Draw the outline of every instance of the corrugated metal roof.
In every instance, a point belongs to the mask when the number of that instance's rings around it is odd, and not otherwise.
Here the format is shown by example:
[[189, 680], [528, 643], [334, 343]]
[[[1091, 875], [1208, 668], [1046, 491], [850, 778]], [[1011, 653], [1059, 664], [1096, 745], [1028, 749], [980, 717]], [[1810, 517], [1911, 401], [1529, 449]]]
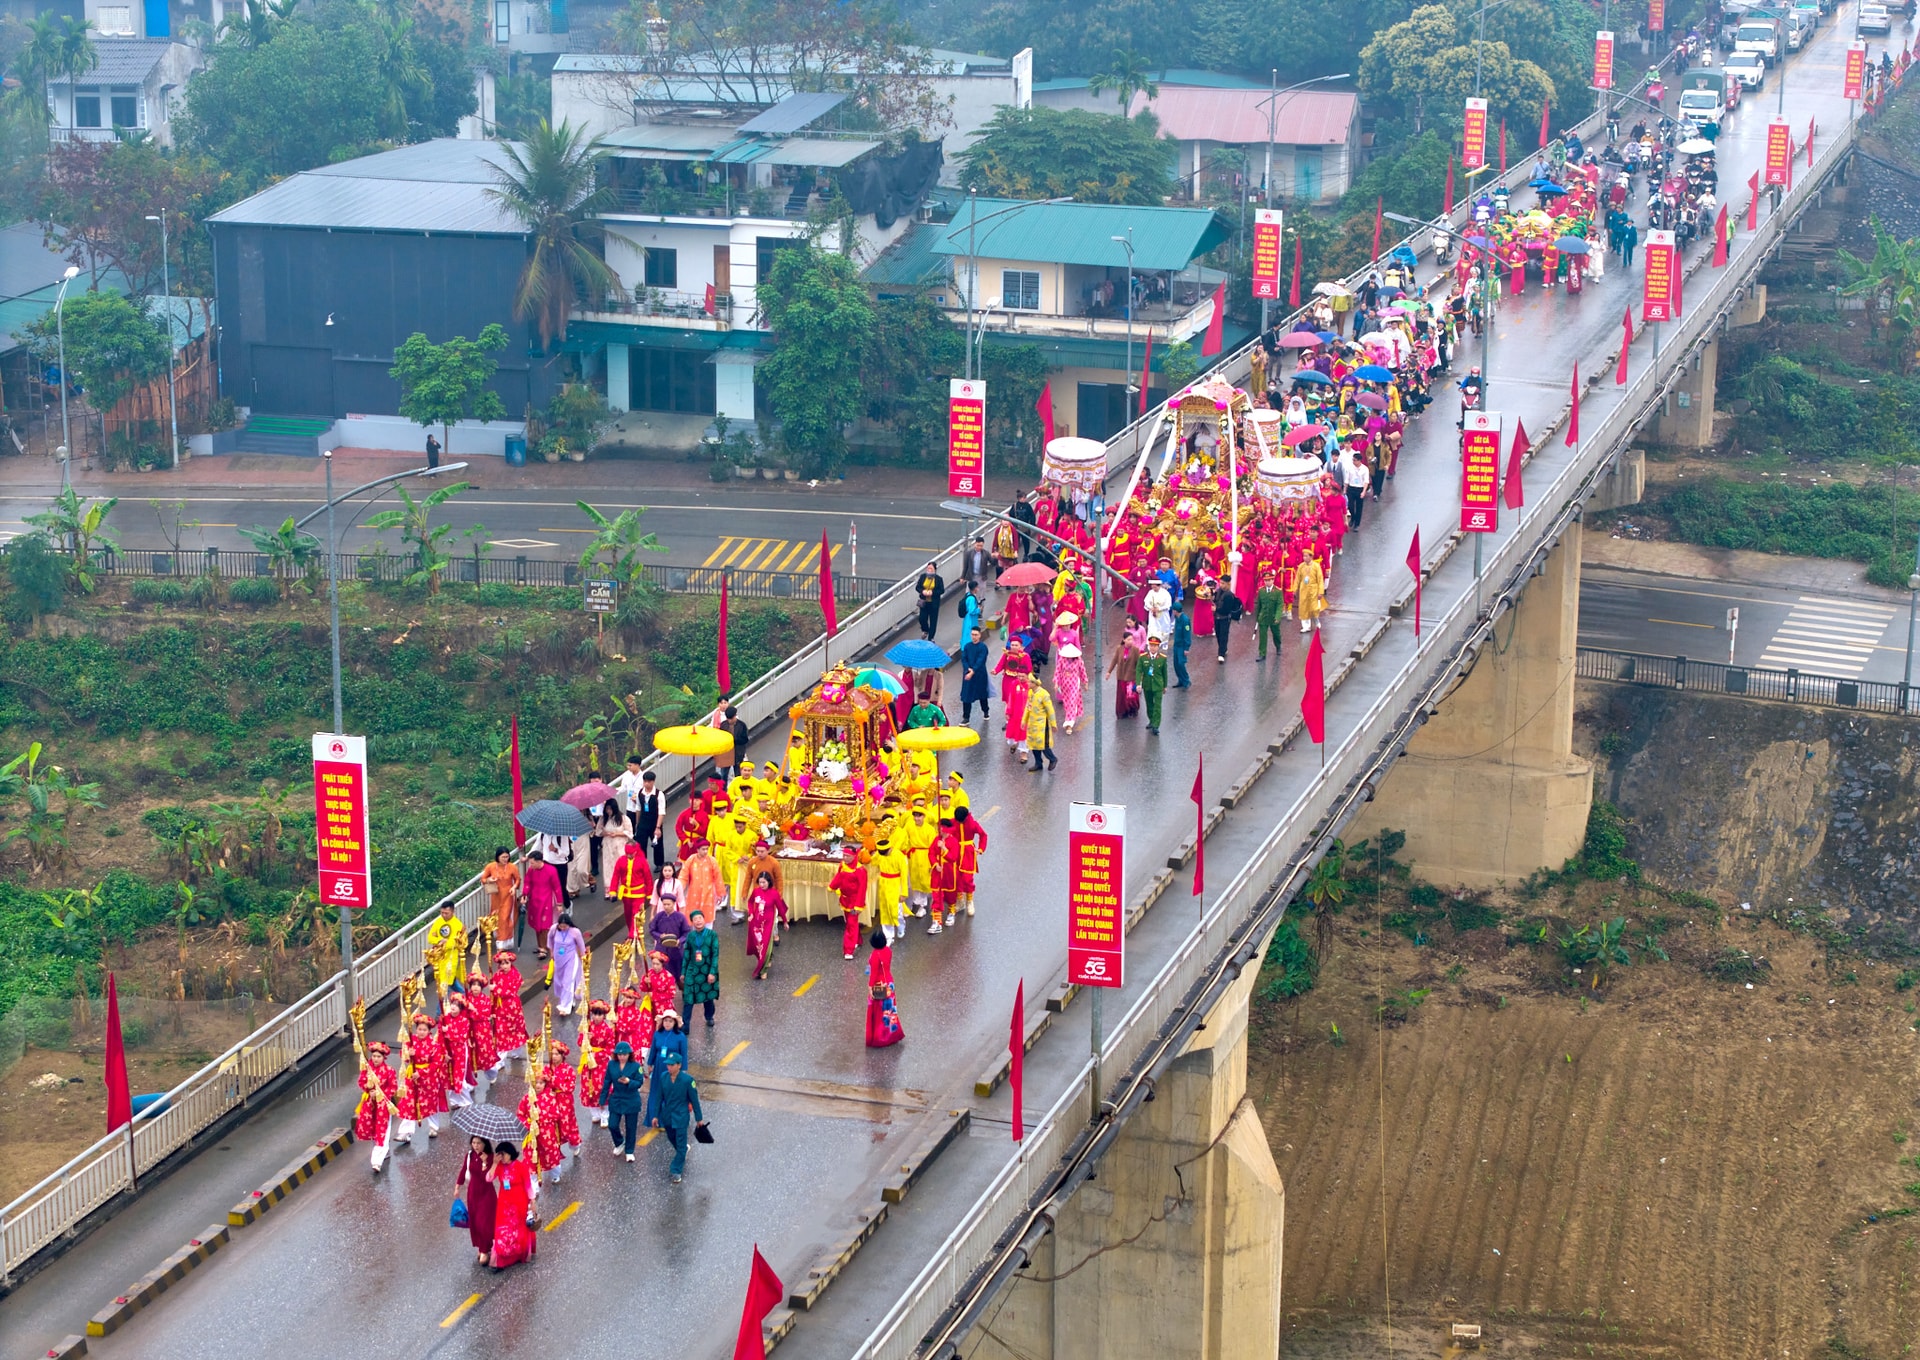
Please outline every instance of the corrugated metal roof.
[[[1154, 83], [1163, 90], [1172, 87], [1214, 88], [1221, 89], [1264, 89], [1269, 88], [1246, 77], [1232, 74], [1183, 68], [1174, 68], [1152, 76]], [[1092, 77], [1068, 76], [1034, 82], [1034, 92], [1046, 92], [1088, 88]]]
[[28, 295], [44, 287], [57, 285], [70, 263], [61, 253], [44, 245], [43, 229], [32, 223], [18, 223], [0, 229], [0, 300]]
[[774, 148], [774, 144], [747, 138], [736, 137], [709, 157], [713, 164], [748, 164], [765, 158]]
[[[1162, 85], [1157, 97], [1134, 96], [1132, 113], [1149, 108], [1159, 121], [1162, 134], [1178, 141], [1206, 140], [1231, 145], [1266, 144], [1268, 137], [1267, 89], [1196, 89]], [[1274, 101], [1273, 142], [1282, 145], [1328, 145], [1345, 143], [1358, 106], [1357, 96], [1349, 92], [1303, 90], [1280, 94]]]
[[945, 228], [927, 224], [916, 224], [889, 246], [862, 273], [863, 280], [878, 288], [911, 288], [943, 283], [950, 275], [950, 258], [936, 252], [935, 247]]
[[1132, 233], [1136, 270], [1180, 270], [1231, 235], [1232, 226], [1212, 210], [1077, 203], [1051, 204], [1036, 202], [1019, 211], [992, 218], [994, 212], [1015, 206], [1015, 201], [983, 199], [962, 208], [932, 248], [939, 254], [951, 256], [968, 254], [968, 225], [975, 210], [982, 219], [975, 244], [979, 257], [1106, 267], [1126, 267], [1127, 251], [1111, 238]]
[[833, 168], [843, 167], [884, 145], [876, 140], [854, 140], [791, 138], [775, 145], [764, 159], [770, 165]]
[[643, 123], [633, 127], [617, 129], [601, 138], [605, 145], [617, 149], [685, 154], [693, 158], [703, 158], [734, 139], [736, 128], [722, 125], [701, 126], [654, 123]]
[[[172, 44], [167, 38], [104, 38], [94, 37], [93, 46], [98, 56], [98, 66], [78, 77], [80, 85], [137, 85], [143, 82]], [[55, 87], [67, 85], [67, 78], [63, 76], [50, 82]]]
[[739, 131], [744, 134], [761, 135], [783, 135], [797, 132], [834, 109], [848, 97], [845, 93], [829, 92], [808, 92], [788, 95], [772, 107], [741, 125]]
[[498, 184], [492, 168], [505, 160], [502, 144], [476, 140], [441, 139], [299, 173], [209, 218], [216, 223], [521, 236], [525, 229], [502, 212], [490, 192]]
[[[736, 55], [722, 59], [707, 55], [676, 56], [670, 78], [688, 78], [725, 72], [740, 87], [756, 82], [762, 90], [785, 76], [788, 68], [778, 47], [756, 49], [751, 63]], [[558, 57], [552, 70], [563, 73], [600, 72], [645, 73], [657, 63], [654, 58], [637, 54], [567, 53]], [[1002, 74], [1010, 70], [1009, 58], [937, 48], [918, 49], [934, 74]], [[837, 64], [835, 74], [857, 74], [862, 67], [850, 59]], [[808, 72], [819, 71], [811, 51], [802, 61]]]

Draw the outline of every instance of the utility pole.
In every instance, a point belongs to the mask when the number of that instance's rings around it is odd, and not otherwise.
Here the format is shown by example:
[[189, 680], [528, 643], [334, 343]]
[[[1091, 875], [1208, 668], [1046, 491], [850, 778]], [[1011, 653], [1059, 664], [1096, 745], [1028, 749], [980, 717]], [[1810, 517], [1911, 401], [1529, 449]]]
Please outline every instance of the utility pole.
[[167, 222], [164, 211], [158, 215], [147, 215], [146, 220], [158, 222], [161, 230], [163, 257], [163, 291], [167, 300], [167, 323], [169, 343], [168, 368], [169, 410], [171, 433], [171, 467], [177, 471], [180, 459], [176, 396], [174, 324], [170, 283], [170, 270]]

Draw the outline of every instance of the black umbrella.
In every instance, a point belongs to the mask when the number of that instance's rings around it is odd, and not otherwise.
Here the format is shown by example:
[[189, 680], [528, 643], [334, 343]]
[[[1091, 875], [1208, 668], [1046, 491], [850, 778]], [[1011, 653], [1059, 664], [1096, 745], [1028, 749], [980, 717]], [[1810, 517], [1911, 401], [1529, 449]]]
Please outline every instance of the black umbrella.
[[592, 827], [587, 817], [579, 810], [565, 803], [553, 800], [541, 800], [523, 809], [517, 816], [523, 828], [536, 833], [559, 836], [574, 836], [586, 834]]
[[489, 1143], [514, 1142], [525, 1137], [527, 1130], [510, 1111], [488, 1103], [481, 1103], [458, 1108], [452, 1112], [452, 1122], [457, 1129], [472, 1136], [486, 1139]]

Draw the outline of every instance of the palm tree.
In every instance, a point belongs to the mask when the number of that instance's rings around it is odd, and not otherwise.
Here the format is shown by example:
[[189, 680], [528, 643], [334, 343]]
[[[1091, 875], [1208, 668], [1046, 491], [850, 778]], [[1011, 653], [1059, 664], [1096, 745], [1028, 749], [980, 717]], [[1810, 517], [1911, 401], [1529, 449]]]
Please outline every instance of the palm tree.
[[96, 69], [99, 62], [98, 52], [89, 36], [94, 26], [90, 20], [67, 17], [62, 20], [55, 60], [52, 70], [54, 74], [66, 76], [69, 84], [69, 130], [74, 126], [77, 85], [78, 78]]
[[59, 63], [61, 48], [61, 34], [53, 16], [42, 16], [27, 22], [28, 39], [15, 58], [14, 70], [25, 92], [38, 91], [39, 99], [31, 106], [35, 115], [43, 124], [52, 118], [49, 103], [49, 82]]
[[1157, 96], [1160, 88], [1150, 77], [1150, 65], [1142, 55], [1129, 49], [1114, 49], [1113, 64], [1107, 72], [1095, 75], [1089, 82], [1089, 91], [1096, 96], [1108, 90], [1116, 91], [1122, 117], [1129, 116], [1132, 97], [1137, 93], [1144, 93], [1150, 101]]
[[413, 18], [409, 13], [376, 13], [373, 24], [380, 36], [380, 49], [373, 66], [384, 88], [383, 133], [389, 140], [404, 140], [408, 130], [407, 100], [410, 94], [430, 99], [433, 88], [432, 76], [422, 64], [412, 41]]
[[293, 16], [300, 0], [244, 0], [239, 12], [232, 12], [223, 20], [217, 37], [224, 40], [230, 37], [237, 46], [250, 49], [266, 46], [282, 23]]
[[555, 128], [544, 119], [523, 144], [502, 143], [507, 165], [493, 167], [499, 185], [488, 192], [507, 214], [522, 224], [531, 237], [530, 250], [516, 289], [514, 303], [516, 319], [533, 320], [544, 346], [565, 339], [569, 313], [578, 298], [596, 300], [623, 289], [619, 280], [592, 244], [602, 231], [597, 217], [612, 204], [612, 191], [596, 183], [598, 164], [606, 152], [597, 138], [565, 121]]

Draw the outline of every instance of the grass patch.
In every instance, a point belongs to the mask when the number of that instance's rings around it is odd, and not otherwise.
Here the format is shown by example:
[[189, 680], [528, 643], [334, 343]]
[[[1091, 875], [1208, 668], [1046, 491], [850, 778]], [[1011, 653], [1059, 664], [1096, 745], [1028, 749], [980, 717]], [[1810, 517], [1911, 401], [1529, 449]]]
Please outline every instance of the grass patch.
[[1854, 486], [1841, 481], [1812, 487], [1785, 482], [1748, 483], [1715, 476], [1674, 488], [1649, 506], [1667, 519], [1677, 540], [1713, 547], [1855, 561], [1868, 565], [1868, 580], [1882, 586], [1904, 587], [1911, 562], [1912, 543], [1920, 523], [1920, 495], [1885, 485]]

